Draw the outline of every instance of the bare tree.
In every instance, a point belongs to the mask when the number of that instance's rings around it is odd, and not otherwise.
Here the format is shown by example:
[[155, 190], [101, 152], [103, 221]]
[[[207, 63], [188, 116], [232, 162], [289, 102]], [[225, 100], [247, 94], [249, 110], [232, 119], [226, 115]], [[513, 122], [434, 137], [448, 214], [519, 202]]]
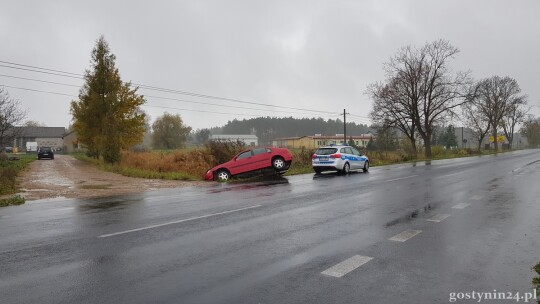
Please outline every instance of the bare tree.
[[[494, 147], [497, 152], [498, 148], [498, 143], [497, 138], [498, 128], [503, 125], [503, 119], [508, 113], [513, 111], [512, 108], [515, 105], [521, 103], [520, 99], [525, 99], [525, 97], [521, 95], [520, 96], [521, 90], [516, 80], [509, 77], [505, 77], [493, 76], [493, 77], [485, 79], [479, 82], [476, 89], [476, 93], [475, 103], [480, 111], [488, 118], [491, 129], [491, 134], [494, 139]], [[515, 125], [512, 128], [512, 134]]]
[[0, 87], [0, 145], [8, 145], [12, 141], [15, 136], [15, 130], [13, 127], [20, 123], [24, 120], [26, 116], [26, 112], [20, 109], [20, 102], [10, 97], [9, 93], [4, 88]]
[[372, 110], [370, 114], [374, 124], [382, 127], [383, 128], [395, 128], [401, 131], [407, 138], [411, 144], [414, 158], [417, 158], [416, 137], [417, 134], [416, 127], [412, 120], [409, 109], [409, 96], [402, 94], [407, 91], [399, 89], [400, 82], [395, 79], [391, 79], [388, 84], [378, 83], [371, 84], [368, 88], [367, 92], [374, 101]]
[[480, 151], [481, 147], [483, 141], [487, 135], [490, 129], [489, 119], [485, 116], [483, 112], [479, 110], [477, 105], [473, 101], [474, 97], [474, 93], [471, 97], [470, 102], [463, 104], [462, 109], [462, 118], [464, 125], [472, 131], [472, 135], [474, 139], [478, 141], [478, 151]]
[[510, 104], [506, 112], [501, 121], [502, 127], [509, 144], [509, 148], [511, 149], [513, 144], [515, 127], [519, 123], [523, 123], [527, 114], [531, 108], [527, 106], [527, 99], [525, 95], [521, 95], [511, 99]]
[[[415, 129], [420, 135], [424, 142], [426, 157], [431, 158], [431, 143], [435, 125], [439, 125], [455, 114], [455, 108], [466, 102], [465, 88], [470, 84], [469, 72], [462, 72], [452, 73], [447, 62], [458, 54], [459, 50], [451, 45], [448, 41], [438, 40], [427, 44], [419, 49], [410, 46], [402, 48], [384, 67], [387, 76], [386, 85], [393, 98], [381, 99], [381, 103], [387, 102], [398, 103], [399, 105], [390, 105], [386, 107], [402, 113], [403, 117], [410, 120]], [[374, 112], [378, 110], [374, 108]]]

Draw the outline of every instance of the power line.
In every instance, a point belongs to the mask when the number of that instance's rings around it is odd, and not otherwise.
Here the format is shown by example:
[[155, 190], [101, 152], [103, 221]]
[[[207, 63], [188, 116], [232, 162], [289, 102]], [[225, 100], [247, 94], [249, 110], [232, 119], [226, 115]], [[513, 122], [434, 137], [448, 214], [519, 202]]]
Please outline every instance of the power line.
[[[332, 114], [336, 114], [336, 112], [316, 110], [282, 106], [246, 101], [235, 99], [184, 91], [176, 90], [141, 84], [134, 83], [132, 84], [139, 87], [142, 89], [152, 90], [166, 93], [186, 95], [196, 97], [214, 99], [233, 102], [269, 107], [277, 107], [285, 109], [305, 111], [317, 113]], [[84, 79], [84, 75], [75, 73], [29, 65], [0, 60], [0, 67], [3, 67], [28, 71], [57, 76], [69, 77], [79, 79]], [[371, 120], [370, 117], [352, 114], [348, 114], [351, 116]], [[15, 65], [16, 67], [5, 65], [3, 64]], [[178, 100], [178, 101], [191, 102], [193, 101]], [[49, 82], [54, 84], [58, 84], [60, 83]], [[215, 104], [209, 104], [211, 105], [222, 106]], [[10, 76], [14, 79], [18, 77]], [[162, 97], [153, 97], [157, 99]], [[260, 110], [258, 109], [250, 108], [254, 110]], [[287, 111], [278, 111], [282, 113]], [[68, 86], [74, 86], [73, 84]], [[234, 108], [240, 108], [239, 106]]]
[[[227, 105], [211, 103], [196, 101], [186, 100], [174, 98], [157, 96], [147, 95], [143, 95], [146, 97], [167, 100], [177, 101], [196, 104], [208, 105], [222, 107], [234, 108], [251, 110], [260, 111], [274, 112], [283, 113], [297, 114], [306, 115], [313, 115], [310, 113], [305, 113], [285, 111], [264, 109], [260, 109], [247, 107]], [[30, 78], [20, 77], [9, 75], [0, 74], [0, 77], [5, 77], [25, 80], [43, 83], [47, 83], [75, 87], [80, 87], [80, 86], [63, 83], [55, 82], [48, 81]], [[22, 87], [18, 89], [23, 89]], [[77, 96], [72, 96], [75, 97]]]
[[[235, 99], [203, 94], [184, 91], [170, 89], [158, 87], [135, 83], [132, 84], [139, 87], [139, 88], [169, 93], [185, 95], [196, 97], [214, 99], [239, 103], [263, 106], [268, 107], [277, 107], [286, 109], [297, 110], [319, 113], [332, 114], [337, 113], [335, 112], [316, 110], [301, 108], [282, 106], [246, 101]], [[83, 75], [79, 74], [50, 69], [27, 65], [4, 61], [0, 61], [2, 63], [6, 63], [11, 65], [15, 65], [16, 67], [0, 64], [0, 67], [3, 67], [28, 71], [58, 76], [68, 77], [73, 78], [84, 79]], [[34, 70], [39, 69], [43, 70], [45, 71]], [[23, 68], [16, 66], [21, 66], [25, 68]], [[58, 74], [63, 73], [65, 74]]]
[[75, 87], [76, 87], [80, 88], [81, 86], [80, 85], [76, 85], [61, 83], [48, 81], [36, 79], [21, 77], [20, 77], [9, 75], [0, 74], [0, 77], [5, 77], [17, 79], [32, 81], [37, 82], [53, 84], [60, 85]]
[[[231, 113], [211, 111], [189, 109], [172, 107], [155, 105], [145, 104], [141, 106], [144, 107], [150, 107], [159, 108], [172, 109], [184, 111], [196, 112], [216, 114], [232, 115], [239, 116], [261, 117], [261, 115], [246, 114], [238, 113]], [[77, 97], [79, 96], [62, 93], [49, 91], [48, 91], [33, 89], [6, 85], [0, 84], [0, 87], [4, 87], [9, 88], [22, 90], [35, 92], [51, 94], [72, 97]]]

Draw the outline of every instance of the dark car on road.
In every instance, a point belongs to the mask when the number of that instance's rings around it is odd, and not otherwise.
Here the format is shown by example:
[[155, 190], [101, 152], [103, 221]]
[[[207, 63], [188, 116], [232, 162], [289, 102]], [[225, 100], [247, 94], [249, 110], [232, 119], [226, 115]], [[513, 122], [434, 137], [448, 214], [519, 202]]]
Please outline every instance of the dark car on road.
[[217, 166], [207, 171], [204, 177], [205, 180], [214, 180], [225, 181], [229, 179], [233, 176], [257, 171], [268, 168], [272, 168], [279, 173], [283, 173], [288, 170], [292, 162], [293, 157], [289, 150], [285, 148], [279, 148], [268, 147], [264, 148], [257, 148], [244, 151], [237, 154], [232, 160]]
[[54, 153], [52, 148], [50, 147], [40, 147], [38, 151], [38, 160], [40, 160], [44, 158], [54, 159]]

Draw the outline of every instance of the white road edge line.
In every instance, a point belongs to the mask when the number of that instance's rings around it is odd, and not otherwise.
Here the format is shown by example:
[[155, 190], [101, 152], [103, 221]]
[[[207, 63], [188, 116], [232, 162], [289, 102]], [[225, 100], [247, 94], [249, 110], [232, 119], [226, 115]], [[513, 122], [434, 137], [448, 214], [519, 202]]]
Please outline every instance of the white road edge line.
[[374, 258], [365, 256], [356, 255], [331, 267], [321, 273], [321, 274], [339, 278], [354, 270], [372, 260]]
[[413, 175], [411, 176], [410, 176], [399, 178], [388, 180], [385, 181], [387, 182], [397, 181], [400, 180], [410, 178], [420, 176], [418, 175]]
[[404, 231], [388, 239], [389, 240], [391, 241], [404, 242], [412, 238], [422, 232], [421, 230], [413, 230], [409, 229], [409, 230]]
[[427, 219], [427, 221], [434, 222], [440, 222], [444, 220], [450, 216], [450, 214], [440, 214], [436, 215], [429, 219]]
[[457, 209], [463, 209], [471, 205], [468, 203], [460, 203], [450, 208]]
[[150, 229], [161, 227], [169, 225], [181, 223], [196, 220], [210, 217], [220, 215], [232, 213], [241, 211], [251, 209], [262, 207], [262, 204], [253, 206], [221, 212], [195, 217], [193, 217], [181, 220], [175, 221], [159, 224], [129, 230], [108, 234], [98, 236], [98, 238], [104, 238], [134, 232]]

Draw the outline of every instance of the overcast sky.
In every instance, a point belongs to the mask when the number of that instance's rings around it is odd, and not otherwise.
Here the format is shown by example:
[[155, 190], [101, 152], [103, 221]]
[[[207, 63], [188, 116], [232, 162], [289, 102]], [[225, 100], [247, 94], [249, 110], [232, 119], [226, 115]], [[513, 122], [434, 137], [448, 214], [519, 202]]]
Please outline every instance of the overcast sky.
[[[117, 59], [117, 66], [124, 81], [182, 91], [222, 97], [275, 106], [269, 107], [140, 89], [140, 93], [148, 96], [145, 110], [153, 120], [165, 112], [180, 114], [186, 123], [194, 129], [225, 125], [229, 120], [263, 116], [281, 116], [338, 118], [343, 109], [356, 116], [348, 118], [359, 123], [370, 123], [367, 117], [371, 109], [371, 100], [364, 94], [367, 84], [385, 79], [381, 66], [402, 46], [423, 44], [443, 37], [462, 51], [450, 66], [455, 70], [471, 70], [475, 79], [497, 75], [514, 77], [528, 96], [535, 115], [540, 115], [540, 86], [538, 74], [540, 69], [540, 1], [449, 0], [397, 1], [253, 1], [197, 0], [183, 1], [33, 1], [3, 0], [0, 11], [0, 82], [28, 111], [28, 119], [39, 121], [48, 126], [67, 126], [70, 122], [69, 103], [74, 97], [21, 90], [14, 87], [53, 92], [77, 96], [79, 87], [12, 78], [19, 77], [80, 86], [83, 80], [4, 67], [7, 62], [81, 74], [89, 67], [91, 51], [100, 35], [104, 35]], [[212, 103], [224, 106], [213, 106], [163, 99], [157, 97]], [[222, 114], [188, 111], [179, 109], [226, 113]], [[279, 107], [295, 107], [302, 110], [283, 109]], [[333, 113], [310, 112], [306, 109]]]

